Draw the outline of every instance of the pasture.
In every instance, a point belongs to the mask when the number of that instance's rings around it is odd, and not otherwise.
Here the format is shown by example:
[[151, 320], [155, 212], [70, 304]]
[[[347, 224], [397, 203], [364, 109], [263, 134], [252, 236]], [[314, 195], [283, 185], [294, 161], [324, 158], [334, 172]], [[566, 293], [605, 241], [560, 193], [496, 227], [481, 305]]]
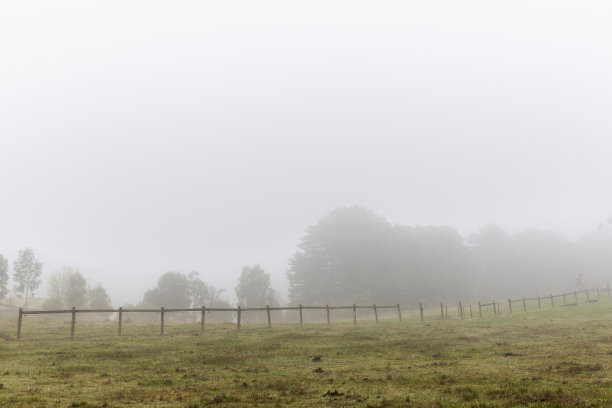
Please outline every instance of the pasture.
[[[422, 324], [413, 316], [401, 322], [391, 316], [377, 325], [371, 320], [327, 325], [316, 323], [278, 325], [268, 329], [265, 325], [247, 324], [238, 332], [233, 325], [211, 325], [201, 334], [197, 324], [170, 324], [165, 336], [159, 336], [157, 326], [133, 323], [117, 338], [115, 323], [80, 322], [74, 339], [69, 338], [70, 319], [30, 320], [22, 342], [0, 340], [0, 407], [233, 407], [256, 406], [344, 407], [519, 406], [550, 407], [573, 406], [612, 406], [612, 303], [606, 302], [528, 312], [461, 320], [437, 320], [432, 317]], [[14, 336], [15, 323], [13, 318], [1, 321], [2, 332]]]

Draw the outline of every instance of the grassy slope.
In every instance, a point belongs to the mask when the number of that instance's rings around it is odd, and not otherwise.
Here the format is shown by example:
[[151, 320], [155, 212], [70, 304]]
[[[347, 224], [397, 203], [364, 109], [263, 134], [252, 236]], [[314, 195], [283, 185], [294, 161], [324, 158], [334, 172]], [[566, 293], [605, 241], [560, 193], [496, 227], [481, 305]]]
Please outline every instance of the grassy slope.
[[[0, 406], [186, 406], [351, 406], [374, 407], [412, 406], [612, 406], [612, 302], [508, 315], [461, 321], [431, 321], [423, 326], [412, 317], [408, 322], [386, 321], [377, 326], [371, 322], [360, 322], [356, 329], [349, 325], [307, 325], [302, 329], [294, 325], [279, 326], [272, 329], [246, 325], [239, 334], [229, 326], [217, 326], [201, 336], [192, 326], [170, 325], [166, 337], [155, 336], [155, 326], [126, 326], [126, 335], [120, 338], [113, 336], [114, 325], [79, 323], [75, 340], [66, 339], [69, 325], [66, 321], [47, 323], [44, 335], [30, 320], [23, 342], [0, 342]], [[312, 361], [318, 355], [322, 361]]]

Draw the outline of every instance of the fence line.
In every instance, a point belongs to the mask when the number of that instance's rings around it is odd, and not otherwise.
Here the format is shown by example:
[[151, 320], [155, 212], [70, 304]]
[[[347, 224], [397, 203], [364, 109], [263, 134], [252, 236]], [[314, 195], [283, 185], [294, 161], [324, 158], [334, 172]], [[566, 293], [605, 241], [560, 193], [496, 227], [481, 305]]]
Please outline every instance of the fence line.
[[357, 309], [369, 309], [373, 310], [376, 323], [379, 323], [378, 311], [381, 309], [396, 309], [399, 321], [402, 322], [401, 308], [399, 304], [393, 305], [385, 305], [359, 306], [355, 304], [351, 306], [305, 306], [301, 305], [290, 307], [261, 307], [243, 308], [239, 306], [236, 308], [210, 308], [203, 306], [200, 308], [168, 308], [162, 307], [159, 309], [124, 309], [120, 307], [117, 309], [77, 309], [73, 306], [72, 309], [50, 310], [23, 310], [23, 308], [19, 308], [17, 328], [17, 339], [21, 339], [21, 334], [24, 315], [71, 314], [71, 322], [70, 337], [73, 338], [75, 329], [77, 313], [117, 313], [118, 319], [117, 333], [120, 337], [122, 333], [122, 322], [124, 313], [160, 313], [160, 335], [164, 335], [165, 323], [165, 314], [176, 312], [201, 312], [201, 331], [205, 330], [205, 312], [234, 312], [237, 314], [236, 323], [236, 329], [240, 330], [243, 311], [244, 312], [266, 311], [268, 327], [272, 327], [271, 311], [298, 311], [300, 328], [303, 326], [303, 310], [326, 310], [327, 325], [331, 325], [331, 310], [352, 310], [353, 324], [355, 327], [357, 323]]
[[[19, 309], [17, 328], [17, 339], [21, 339], [21, 332], [24, 315], [61, 314], [71, 314], [71, 338], [75, 337], [76, 313], [117, 313], [118, 317], [117, 335], [121, 336], [123, 313], [160, 313], [160, 334], [164, 335], [165, 313], [188, 312], [201, 312], [200, 327], [203, 332], [205, 328], [205, 312], [231, 312], [236, 313], [236, 329], [240, 330], [243, 312], [266, 311], [268, 327], [272, 327], [271, 311], [298, 311], [300, 328], [303, 326], [303, 310], [325, 310], [327, 325], [331, 325], [331, 310], [352, 310], [353, 327], [357, 325], [357, 311], [361, 309], [372, 310], [377, 325], [379, 322], [378, 310], [383, 309], [395, 309], [400, 322], [403, 322], [400, 304], [392, 305], [383, 305], [359, 306], [355, 304], [348, 306], [306, 306], [300, 305], [296, 306], [280, 307], [259, 307], [243, 308], [239, 306], [235, 308], [211, 308], [204, 306], [200, 308], [168, 308], [162, 307], [158, 309], [124, 309], [120, 307], [116, 309], [78, 309], [74, 308], [65, 310], [27, 310]], [[555, 298], [563, 299], [562, 307], [578, 306], [578, 294], [585, 294], [585, 303], [593, 303], [601, 300], [602, 291], [607, 294], [607, 299], [610, 300], [611, 292], [609, 283], [606, 287], [589, 289], [547, 296], [542, 296], [512, 299], [507, 299], [509, 314], [513, 313], [513, 304], [518, 303], [522, 306], [523, 313], [528, 311], [527, 302], [537, 301], [537, 310], [541, 309], [543, 302], [549, 301], [551, 308], [555, 308]], [[483, 309], [491, 307], [494, 315], [498, 317], [501, 313], [500, 307], [501, 303], [493, 300], [486, 303], [478, 301], [478, 317], [482, 319]], [[457, 307], [458, 318], [462, 320], [466, 318], [468, 309], [470, 318], [474, 318], [471, 304], [467, 305], [459, 301]], [[448, 311], [448, 305], [440, 302], [440, 320], [449, 320]], [[419, 315], [421, 324], [425, 321], [423, 304], [419, 303]], [[569, 304], [568, 299], [574, 300]]]

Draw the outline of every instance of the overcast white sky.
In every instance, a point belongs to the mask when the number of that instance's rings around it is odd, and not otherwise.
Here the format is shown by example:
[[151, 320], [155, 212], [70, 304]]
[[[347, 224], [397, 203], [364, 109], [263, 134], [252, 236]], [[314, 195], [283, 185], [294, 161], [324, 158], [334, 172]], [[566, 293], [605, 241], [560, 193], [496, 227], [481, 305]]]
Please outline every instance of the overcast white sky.
[[92, 283], [101, 282], [109, 291], [114, 304], [136, 303], [166, 270], [199, 271], [205, 282], [227, 289], [231, 296], [242, 266], [260, 263], [273, 277], [274, 286], [285, 292], [287, 263], [306, 227], [337, 206], [362, 205], [398, 224], [450, 224], [466, 235], [486, 223], [496, 223], [512, 232], [531, 227], [551, 229], [573, 239], [591, 231], [612, 212], [612, 3], [608, 1], [316, 1], [69, 1], [7, 1], [0, 4], [0, 251], [12, 263], [21, 247], [31, 247], [44, 264], [44, 277], [65, 265], [77, 266]]

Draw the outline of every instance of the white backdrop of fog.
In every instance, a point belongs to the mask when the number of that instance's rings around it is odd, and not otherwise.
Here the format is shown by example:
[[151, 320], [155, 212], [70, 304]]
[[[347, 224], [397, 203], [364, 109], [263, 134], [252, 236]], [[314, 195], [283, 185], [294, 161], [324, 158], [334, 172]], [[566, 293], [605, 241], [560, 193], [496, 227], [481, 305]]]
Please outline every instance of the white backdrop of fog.
[[605, 1], [300, 1], [62, 1], [4, 2], [0, 9], [0, 250], [12, 263], [21, 247], [32, 247], [44, 266], [44, 277], [64, 265], [74, 265], [93, 282], [102, 282], [115, 304], [136, 303], [166, 270], [199, 271], [203, 280], [232, 293], [242, 266], [258, 263], [273, 276], [273, 285], [285, 294], [287, 262], [306, 227], [337, 206], [362, 205], [398, 224], [447, 224], [467, 235], [485, 223], [496, 223], [512, 232], [531, 227], [551, 229], [575, 240], [612, 214], [612, 3]]

